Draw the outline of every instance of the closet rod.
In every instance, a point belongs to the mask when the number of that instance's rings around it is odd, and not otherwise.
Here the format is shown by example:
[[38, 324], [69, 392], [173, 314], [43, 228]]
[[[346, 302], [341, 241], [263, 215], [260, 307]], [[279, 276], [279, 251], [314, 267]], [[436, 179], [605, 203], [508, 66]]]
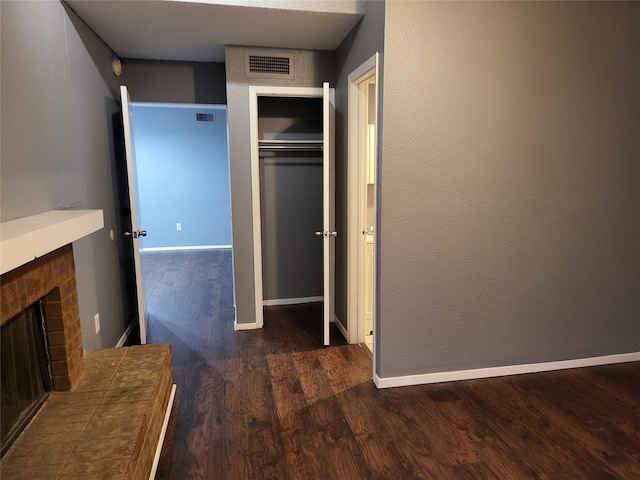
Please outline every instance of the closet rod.
[[274, 150], [307, 151], [321, 151], [323, 148], [323, 140], [260, 140], [258, 143], [259, 150]]

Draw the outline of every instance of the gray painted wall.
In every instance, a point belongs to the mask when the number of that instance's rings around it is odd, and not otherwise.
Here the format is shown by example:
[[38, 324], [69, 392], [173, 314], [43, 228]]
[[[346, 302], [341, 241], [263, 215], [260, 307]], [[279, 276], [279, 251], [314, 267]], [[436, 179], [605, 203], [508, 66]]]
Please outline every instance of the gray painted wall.
[[[336, 315], [346, 326], [350, 320], [347, 315], [347, 228], [348, 146], [347, 142], [348, 134], [348, 75], [377, 52], [380, 52], [380, 77], [382, 79], [383, 63], [385, 12], [385, 2], [373, 0], [365, 3], [365, 15], [362, 20], [345, 39], [336, 51], [336, 75], [337, 79], [336, 92], [336, 227], [339, 234], [336, 238]], [[382, 105], [382, 98], [383, 86], [379, 84], [380, 106]]]
[[322, 229], [322, 197], [323, 183], [321, 159], [309, 164], [309, 159], [291, 158], [286, 159], [269, 157], [261, 160], [261, 206], [263, 285], [263, 299], [282, 299], [323, 296], [323, 282], [322, 241], [315, 236], [314, 232]]
[[123, 85], [127, 85], [132, 101], [137, 102], [176, 103], [220, 104], [226, 104], [225, 73], [225, 63], [209, 62], [187, 62], [122, 59], [123, 70], [122, 78]]
[[[238, 323], [255, 323], [255, 301], [252, 232], [253, 224], [252, 218], [249, 125], [249, 96], [248, 91], [250, 85], [281, 85], [315, 87], [320, 87], [323, 81], [333, 81], [333, 56], [331, 52], [294, 50], [295, 56], [295, 79], [262, 79], [245, 77], [245, 47], [227, 47], [225, 51], [226, 67], [230, 165], [232, 216], [234, 257], [234, 273], [236, 304], [236, 314]], [[291, 50], [267, 50], [273, 52], [291, 52]]]
[[[306, 153], [262, 152], [263, 157], [260, 162], [260, 186], [261, 208], [263, 286], [263, 299], [284, 299], [323, 296], [323, 253], [322, 242], [314, 233], [322, 229], [323, 191], [322, 151]], [[317, 139], [322, 138], [322, 98], [310, 99], [262, 97], [258, 99], [258, 138], [296, 138]]]
[[[0, 5], [2, 50], [1, 67], [2, 140], [1, 149], [1, 217], [5, 221], [59, 208], [100, 209], [104, 211], [105, 228], [73, 244], [74, 249], [84, 349], [115, 346], [125, 329], [117, 247], [109, 237], [109, 231], [115, 228], [113, 169], [114, 163], [110, 115], [118, 110], [117, 93], [119, 81], [110, 71], [112, 52], [73, 13], [58, 2], [15, 2], [1, 1]], [[100, 312], [101, 332], [95, 335], [94, 316]]]
[[639, 3], [599, 3], [387, 2], [386, 7], [381, 196], [382, 206], [380, 280], [380, 377], [549, 361], [640, 351], [640, 133], [640, 43], [638, 39]]

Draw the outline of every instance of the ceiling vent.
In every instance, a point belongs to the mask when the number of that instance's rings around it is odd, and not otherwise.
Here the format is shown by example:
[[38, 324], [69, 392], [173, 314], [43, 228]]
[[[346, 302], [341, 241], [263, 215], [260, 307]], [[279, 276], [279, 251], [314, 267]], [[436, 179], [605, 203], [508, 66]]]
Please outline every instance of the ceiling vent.
[[215, 115], [212, 113], [196, 113], [196, 121], [199, 122], [215, 122]]
[[283, 54], [279, 53], [275, 55], [271, 52], [264, 54], [265, 52], [246, 51], [245, 54], [245, 73], [246, 77], [261, 78], [279, 78], [294, 79], [293, 64], [294, 54]]

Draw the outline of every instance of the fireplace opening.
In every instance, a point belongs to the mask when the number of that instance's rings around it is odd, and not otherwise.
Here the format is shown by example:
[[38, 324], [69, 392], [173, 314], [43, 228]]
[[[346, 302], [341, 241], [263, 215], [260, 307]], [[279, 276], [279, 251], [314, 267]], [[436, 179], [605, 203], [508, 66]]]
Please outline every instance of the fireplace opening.
[[0, 344], [1, 446], [1, 456], [5, 453], [43, 404], [52, 389], [52, 378], [46, 338], [42, 302], [38, 301], [2, 325], [0, 332]]

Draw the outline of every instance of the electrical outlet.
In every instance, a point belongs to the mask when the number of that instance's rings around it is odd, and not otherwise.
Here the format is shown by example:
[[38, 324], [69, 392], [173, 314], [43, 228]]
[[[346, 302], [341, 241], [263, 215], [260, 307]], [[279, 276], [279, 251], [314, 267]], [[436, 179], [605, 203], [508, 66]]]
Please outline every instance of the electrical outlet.
[[182, 229], [182, 224], [180, 223], [176, 223], [176, 229], [177, 231], [181, 231]]
[[100, 320], [99, 313], [97, 313], [94, 318], [95, 324], [95, 328], [96, 334], [99, 333], [100, 329]]

